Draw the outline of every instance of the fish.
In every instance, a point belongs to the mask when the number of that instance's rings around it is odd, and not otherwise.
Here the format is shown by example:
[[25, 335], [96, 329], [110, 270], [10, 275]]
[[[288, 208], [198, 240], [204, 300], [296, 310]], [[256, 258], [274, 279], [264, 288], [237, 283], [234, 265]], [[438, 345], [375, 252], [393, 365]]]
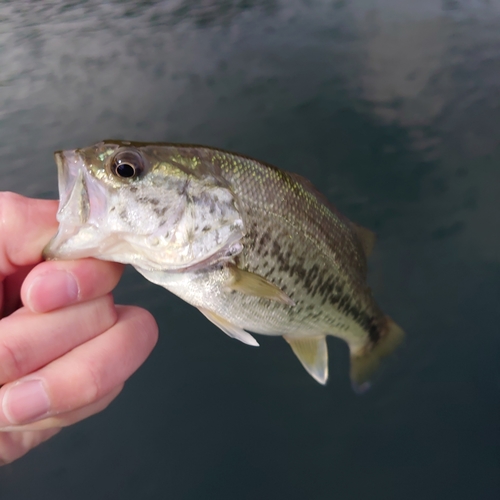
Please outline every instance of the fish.
[[404, 331], [379, 309], [367, 284], [367, 260], [376, 239], [373, 233], [349, 220], [305, 178], [243, 155], [200, 145], [105, 140], [89, 147], [55, 152], [58, 173], [59, 203], [57, 232], [44, 249], [43, 256], [48, 260], [92, 257], [131, 265], [148, 280], [165, 288], [193, 306], [230, 337], [252, 346], [259, 345], [253, 334], [283, 337], [308, 373], [320, 384], [326, 384], [328, 377], [327, 335], [335, 336], [347, 342], [350, 354], [350, 376], [353, 387], [360, 389], [367, 386], [381, 359], [394, 351], [404, 337]]

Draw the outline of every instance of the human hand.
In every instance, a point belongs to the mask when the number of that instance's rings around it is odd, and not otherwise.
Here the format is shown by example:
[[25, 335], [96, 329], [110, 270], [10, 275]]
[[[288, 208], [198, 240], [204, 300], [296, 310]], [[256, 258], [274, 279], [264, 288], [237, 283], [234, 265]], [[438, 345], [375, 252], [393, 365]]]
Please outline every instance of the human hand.
[[30, 199], [11, 193], [0, 193], [0, 431], [0, 465], [13, 461], [55, 434], [63, 427], [75, 423], [104, 409], [120, 392], [126, 379], [144, 362], [157, 341], [157, 327], [154, 319], [145, 309], [129, 306], [115, 306], [110, 292], [119, 281], [124, 266], [92, 259], [41, 262], [42, 249], [56, 231], [57, 202]]

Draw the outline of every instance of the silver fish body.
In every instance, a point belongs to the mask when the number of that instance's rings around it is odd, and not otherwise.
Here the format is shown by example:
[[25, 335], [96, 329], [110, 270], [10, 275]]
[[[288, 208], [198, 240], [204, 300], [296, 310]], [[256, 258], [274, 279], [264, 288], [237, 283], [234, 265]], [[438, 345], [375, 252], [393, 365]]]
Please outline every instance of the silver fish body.
[[284, 337], [309, 373], [321, 384], [328, 379], [327, 335], [335, 335], [348, 343], [351, 354], [351, 378], [355, 384], [363, 384], [377, 366], [380, 358], [391, 352], [403, 336], [403, 331], [379, 310], [366, 283], [366, 258], [373, 243], [373, 235], [344, 217], [305, 179], [250, 158], [203, 146], [105, 141], [88, 148], [56, 153], [59, 172], [60, 208], [58, 213], [59, 231], [45, 250], [46, 257], [68, 259], [88, 256], [131, 264], [149, 280], [166, 288], [197, 308], [228, 335], [251, 345], [258, 345], [249, 332]]

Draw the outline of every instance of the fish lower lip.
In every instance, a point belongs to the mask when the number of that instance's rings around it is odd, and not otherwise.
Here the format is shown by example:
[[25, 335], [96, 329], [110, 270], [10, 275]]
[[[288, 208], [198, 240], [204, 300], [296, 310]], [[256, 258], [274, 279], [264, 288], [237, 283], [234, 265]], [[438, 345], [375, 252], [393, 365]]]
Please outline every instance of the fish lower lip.
[[87, 177], [84, 164], [78, 153], [71, 151], [56, 151], [54, 155], [58, 170], [59, 206], [57, 217], [60, 224], [57, 232], [43, 250], [43, 257], [47, 260], [66, 258], [70, 255], [72, 249], [67, 247], [67, 243], [86, 225], [90, 215], [90, 203]]

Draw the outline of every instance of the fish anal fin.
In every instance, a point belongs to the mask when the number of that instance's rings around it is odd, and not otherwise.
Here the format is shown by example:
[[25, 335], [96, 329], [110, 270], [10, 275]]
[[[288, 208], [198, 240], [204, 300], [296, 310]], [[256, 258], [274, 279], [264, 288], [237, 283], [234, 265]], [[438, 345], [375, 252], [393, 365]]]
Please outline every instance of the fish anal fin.
[[229, 265], [228, 268], [231, 274], [231, 277], [225, 285], [228, 289], [237, 291], [248, 295], [255, 296], [272, 300], [291, 306], [295, 305], [294, 301], [278, 287], [261, 276], [257, 274], [240, 269], [234, 265]]
[[259, 346], [258, 342], [256, 341], [254, 337], [243, 329], [231, 323], [212, 311], [201, 307], [199, 307], [200, 312], [208, 319], [230, 337], [238, 340], [248, 345], [255, 346]]
[[376, 236], [374, 232], [357, 224], [353, 223], [355, 230], [363, 248], [366, 257], [369, 257], [373, 250], [376, 240]]
[[289, 343], [293, 351], [306, 370], [315, 380], [321, 384], [326, 384], [328, 377], [328, 353], [326, 340], [325, 336], [299, 338], [291, 338], [284, 336], [285, 340]]
[[385, 327], [380, 338], [375, 344], [366, 346], [360, 349], [356, 352], [351, 352], [351, 359], [350, 376], [353, 386], [363, 391], [363, 389], [369, 385], [369, 379], [379, 366], [381, 359], [391, 354], [402, 341], [404, 337], [404, 331], [386, 315], [385, 320]]

